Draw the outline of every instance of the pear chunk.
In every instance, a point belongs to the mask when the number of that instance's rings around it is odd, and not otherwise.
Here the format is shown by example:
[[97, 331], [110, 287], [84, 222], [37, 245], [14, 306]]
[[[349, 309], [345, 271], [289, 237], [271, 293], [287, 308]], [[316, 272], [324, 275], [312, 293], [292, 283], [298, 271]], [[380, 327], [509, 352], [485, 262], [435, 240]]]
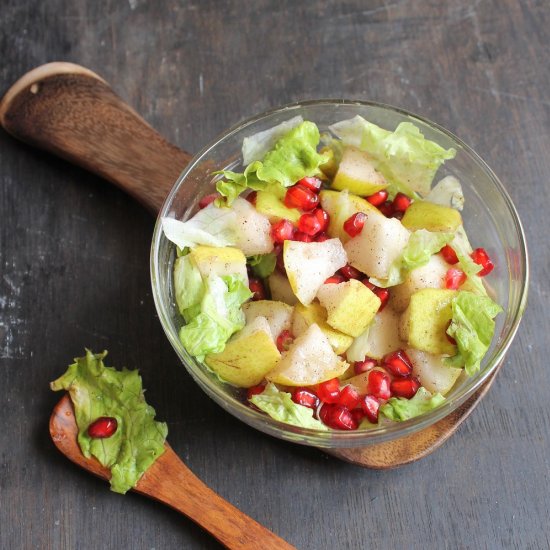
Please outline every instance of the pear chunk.
[[346, 351], [353, 341], [352, 337], [332, 328], [327, 322], [327, 312], [325, 308], [316, 302], [312, 302], [310, 305], [306, 306], [299, 304], [295, 306], [292, 327], [292, 332], [296, 338], [305, 332], [313, 324], [317, 324], [328, 339], [336, 354], [340, 355]]
[[445, 364], [442, 356], [429, 354], [419, 350], [409, 348], [405, 350], [413, 365], [413, 375], [418, 378], [422, 386], [432, 393], [440, 392], [443, 396], [448, 393], [454, 385], [460, 375], [464, 369], [450, 367]]
[[269, 324], [264, 317], [256, 317], [253, 322], [234, 335], [227, 343], [223, 351], [219, 353], [207, 355], [205, 359], [206, 364], [224, 380], [238, 387], [249, 387], [259, 384], [268, 372], [272, 370], [279, 361], [281, 356], [273, 340]]
[[252, 323], [256, 317], [263, 317], [267, 320], [273, 339], [276, 340], [280, 333], [284, 330], [288, 330], [291, 328], [293, 312], [293, 307], [282, 302], [271, 300], [261, 300], [257, 301], [253, 301], [243, 304], [242, 309], [245, 315], [247, 324]]
[[408, 242], [411, 233], [396, 218], [387, 218], [378, 212], [365, 212], [366, 218], [361, 233], [347, 242], [345, 248], [351, 265], [367, 275], [381, 279], [386, 279], [392, 262], [399, 256]]
[[283, 302], [289, 305], [293, 305], [299, 303], [286, 276], [275, 270], [268, 278], [268, 283], [270, 290], [272, 299], [278, 301]]
[[235, 212], [237, 216], [236, 223], [236, 233], [237, 241], [235, 245], [237, 248], [241, 249], [245, 256], [270, 253], [273, 249], [273, 241], [271, 237], [271, 225], [268, 218], [256, 210], [257, 209], [245, 199], [238, 197], [233, 203], [232, 208]]
[[372, 161], [367, 153], [354, 147], [349, 146], [344, 148], [340, 163], [331, 187], [337, 190], [348, 190], [356, 195], [367, 196], [387, 187], [388, 183], [381, 173], [376, 170]]
[[294, 293], [300, 302], [305, 305], [309, 305], [315, 297], [319, 288], [329, 276], [333, 275], [336, 271], [347, 264], [347, 257], [341, 242], [337, 239], [330, 239], [323, 242], [306, 242], [285, 240], [283, 254], [284, 263], [289, 282]]
[[295, 208], [288, 208], [275, 194], [268, 191], [259, 190], [261, 191], [257, 191], [255, 207], [257, 211], [267, 216], [270, 222], [276, 222], [282, 219], [286, 219], [295, 223], [299, 220], [301, 214], [299, 210]]
[[421, 229], [425, 229], [432, 232], [450, 232], [454, 233], [458, 227], [462, 225], [462, 220], [461, 215], [456, 209], [425, 201], [420, 200], [412, 203], [407, 209], [402, 219], [402, 224], [411, 231], [415, 231]]
[[317, 324], [312, 324], [303, 334], [296, 338], [288, 350], [283, 356], [277, 366], [270, 372], [266, 374], [266, 379], [278, 384], [290, 386], [306, 386], [320, 383], [341, 375], [350, 366], [346, 362], [341, 360], [336, 354], [327, 338]]
[[243, 277], [244, 281], [248, 284], [248, 278], [246, 266], [246, 257], [240, 249], [231, 247], [215, 247], [200, 245], [191, 249], [189, 255], [197, 266], [203, 278], [207, 278], [212, 275], [221, 276], [238, 274]]
[[328, 314], [327, 323], [332, 327], [351, 336], [356, 337], [363, 333], [374, 317], [381, 304], [381, 299], [362, 283], [354, 279], [338, 284], [323, 284], [316, 295]]

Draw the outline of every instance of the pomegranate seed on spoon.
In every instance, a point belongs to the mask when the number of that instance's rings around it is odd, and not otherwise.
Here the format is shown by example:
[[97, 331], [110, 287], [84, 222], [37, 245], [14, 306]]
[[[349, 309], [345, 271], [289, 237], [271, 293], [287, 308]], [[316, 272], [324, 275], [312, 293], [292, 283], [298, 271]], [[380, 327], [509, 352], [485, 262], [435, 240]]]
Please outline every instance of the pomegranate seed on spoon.
[[476, 274], [480, 277], [486, 276], [488, 274], [494, 269], [494, 265], [485, 249], [483, 248], [477, 248], [471, 253], [471, 257], [474, 262], [483, 268]]
[[386, 201], [388, 197], [388, 192], [385, 190], [381, 190], [367, 197], [366, 198], [367, 201], [374, 206], [378, 207]]
[[263, 284], [261, 280], [257, 278], [250, 278], [249, 281], [249, 286], [248, 284], [250, 290], [253, 294], [252, 299], [253, 301], [266, 300], [266, 292]]
[[361, 406], [364, 413], [368, 420], [372, 423], [377, 423], [380, 404], [379, 400], [375, 396], [371, 394], [366, 394], [361, 400]]
[[394, 198], [392, 204], [392, 208], [394, 212], [400, 212], [404, 213], [413, 201], [406, 195], [404, 193], [398, 192]]
[[295, 229], [292, 223], [289, 220], [283, 219], [272, 225], [271, 232], [272, 239], [277, 243], [281, 243], [287, 240], [291, 240], [294, 235]]
[[391, 396], [391, 391], [390, 387], [391, 381], [390, 377], [385, 372], [378, 370], [373, 370], [368, 374], [367, 389], [367, 393], [371, 394], [375, 397], [382, 399], [389, 399]]
[[383, 358], [382, 363], [392, 375], [403, 377], [408, 376], [411, 374], [413, 367], [410, 359], [402, 349], [388, 354]]
[[366, 215], [362, 212], [357, 212], [351, 216], [344, 222], [343, 227], [346, 232], [350, 237], [354, 237], [360, 234], [363, 228], [366, 219]]
[[305, 177], [300, 180], [297, 183], [316, 193], [320, 190], [322, 183], [320, 179], [315, 177]]
[[455, 251], [451, 246], [447, 244], [440, 251], [441, 254], [446, 262], [452, 265], [453, 265], [459, 262], [457, 255]]
[[402, 379], [396, 379], [392, 381], [390, 387], [393, 395], [410, 399], [415, 395], [420, 387], [420, 382], [415, 378], [406, 378]]
[[319, 202], [319, 198], [317, 194], [306, 187], [299, 184], [296, 184], [288, 189], [285, 195], [284, 202], [285, 205], [290, 208], [298, 208], [305, 211], [310, 211], [317, 207]]
[[464, 283], [466, 279], [466, 274], [461, 270], [457, 268], [449, 268], [445, 275], [445, 285], [446, 289], [454, 290], [458, 289], [460, 285]]
[[92, 438], [97, 439], [109, 438], [115, 433], [118, 427], [118, 423], [116, 418], [110, 417], [100, 417], [89, 425], [87, 431], [88, 435]]

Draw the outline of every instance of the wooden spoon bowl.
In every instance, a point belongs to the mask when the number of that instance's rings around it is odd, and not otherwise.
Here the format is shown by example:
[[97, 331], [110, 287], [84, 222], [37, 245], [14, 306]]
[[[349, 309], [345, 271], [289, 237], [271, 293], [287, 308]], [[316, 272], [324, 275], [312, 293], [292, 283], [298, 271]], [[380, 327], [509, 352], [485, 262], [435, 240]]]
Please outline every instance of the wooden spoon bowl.
[[[119, 98], [102, 78], [85, 68], [67, 63], [50, 63], [33, 70], [25, 75], [11, 87], [0, 103], [0, 124], [11, 134], [21, 140], [60, 156], [93, 172], [118, 185], [154, 212], [158, 212], [172, 186], [192, 156], [170, 144], [145, 122], [138, 114]], [[500, 364], [479, 390], [461, 406], [445, 418], [419, 432], [395, 440], [359, 448], [326, 450], [332, 455], [361, 466], [378, 469], [393, 468], [415, 461], [434, 451], [454, 433], [489, 389], [500, 366]]]

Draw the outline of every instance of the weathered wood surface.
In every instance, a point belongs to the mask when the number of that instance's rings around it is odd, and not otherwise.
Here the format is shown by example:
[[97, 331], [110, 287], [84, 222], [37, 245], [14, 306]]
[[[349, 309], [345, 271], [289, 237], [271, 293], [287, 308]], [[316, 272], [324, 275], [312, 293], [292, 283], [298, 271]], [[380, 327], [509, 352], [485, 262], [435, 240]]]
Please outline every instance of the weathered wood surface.
[[289, 101], [318, 97], [368, 98], [401, 106], [435, 120], [456, 133], [476, 149], [501, 177], [522, 216], [530, 245], [532, 277], [529, 308], [509, 356], [490, 393], [455, 436], [434, 454], [415, 464], [390, 472], [365, 471], [312, 450], [284, 443], [251, 430], [208, 400], [187, 376], [164, 337], [154, 311], [148, 279], [148, 256], [153, 220], [142, 207], [100, 179], [0, 134], [0, 427], [0, 548], [217, 548], [217, 544], [193, 524], [161, 506], [135, 495], [119, 496], [60, 456], [48, 439], [47, 420], [57, 398], [46, 386], [84, 346], [109, 349], [112, 363], [141, 368], [150, 401], [169, 424], [171, 445], [200, 478], [239, 508], [299, 548], [548, 548], [550, 412], [546, 402], [550, 387], [546, 366], [549, 324], [548, 180], [550, 175], [550, 75], [547, 50], [550, 9], [545, 1], [250, 2], [53, 1], [47, 2], [3, 0], [0, 15], [0, 94], [27, 70], [51, 60], [78, 62], [101, 74], [160, 133], [185, 150], [196, 151], [223, 129], [254, 113]]

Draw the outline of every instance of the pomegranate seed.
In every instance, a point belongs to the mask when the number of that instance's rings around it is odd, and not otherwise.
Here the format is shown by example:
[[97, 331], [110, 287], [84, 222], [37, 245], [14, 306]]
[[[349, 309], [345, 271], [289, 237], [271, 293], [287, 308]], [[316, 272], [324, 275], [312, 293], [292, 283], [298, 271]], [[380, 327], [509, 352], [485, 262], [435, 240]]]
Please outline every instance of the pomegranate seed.
[[354, 237], [360, 234], [363, 228], [366, 219], [366, 215], [362, 212], [357, 212], [351, 216], [344, 222], [343, 227], [346, 232], [350, 237]]
[[444, 259], [447, 263], [453, 265], [459, 262], [457, 255], [455, 251], [451, 246], [447, 244], [440, 251], [440, 252]]
[[337, 377], [326, 381], [319, 384], [317, 393], [320, 399], [325, 403], [337, 403], [340, 393], [339, 381]]
[[317, 208], [314, 212], [315, 215], [318, 220], [321, 224], [321, 230], [319, 231], [325, 232], [328, 227], [330, 222], [330, 218], [329, 214], [325, 210], [321, 208]]
[[203, 209], [220, 197], [221, 196], [217, 193], [212, 193], [201, 198], [198, 204], [199, 208], [199, 209]]
[[298, 231], [294, 234], [293, 241], [309, 242], [313, 242], [313, 237], [303, 232], [299, 231]]
[[340, 392], [338, 400], [338, 404], [342, 405], [346, 407], [351, 410], [355, 408], [359, 404], [360, 396], [357, 390], [354, 386], [350, 385], [346, 385]]
[[398, 397], [402, 397], [410, 399], [415, 395], [420, 387], [420, 382], [415, 378], [406, 378], [402, 379], [396, 379], [392, 381], [390, 386], [392, 394]]
[[367, 197], [366, 200], [371, 204], [377, 207], [384, 203], [387, 200], [388, 196], [388, 192], [385, 190], [381, 190]]
[[356, 409], [351, 410], [351, 414], [354, 419], [357, 423], [359, 425], [363, 419], [365, 415], [365, 414], [362, 409], [358, 408], [354, 408]]
[[394, 212], [400, 212], [404, 213], [413, 201], [406, 195], [404, 193], [398, 192], [394, 198], [392, 204], [392, 208]]
[[255, 395], [262, 394], [265, 389], [265, 385], [261, 384], [250, 387], [250, 388], [247, 389], [247, 400], [249, 400]]
[[305, 177], [300, 180], [297, 183], [316, 193], [318, 193], [320, 189], [322, 184], [321, 180], [315, 177]]
[[265, 288], [261, 280], [257, 278], [250, 278], [249, 281], [249, 286], [248, 284], [250, 290], [253, 294], [252, 299], [254, 301], [262, 300], [266, 299], [266, 293]]
[[316, 410], [320, 403], [319, 397], [315, 393], [314, 391], [307, 388], [298, 388], [293, 391], [292, 396], [292, 400], [296, 403], [303, 406]]
[[285, 205], [290, 208], [298, 208], [307, 211], [313, 210], [319, 204], [319, 198], [317, 194], [309, 189], [299, 184], [297, 184], [289, 188], [286, 193], [284, 200]]
[[411, 374], [413, 367], [409, 358], [403, 350], [398, 350], [388, 354], [383, 358], [382, 363], [392, 375], [403, 377], [408, 376]]
[[252, 191], [246, 196], [246, 200], [252, 204], [252, 205], [256, 206], [257, 196], [257, 191]]
[[272, 225], [271, 232], [272, 239], [277, 243], [281, 243], [287, 240], [291, 240], [293, 237], [295, 231], [294, 227], [290, 221], [285, 219], [283, 219]]
[[279, 352], [287, 351], [294, 340], [294, 336], [292, 334], [289, 330], [286, 329], [281, 331], [276, 340], [276, 345]]
[[372, 291], [374, 292], [374, 290], [379, 287], [377, 287], [370, 282], [368, 278], [366, 278], [360, 281]]
[[338, 284], [344, 282], [346, 280], [342, 275], [336, 274], [325, 280], [324, 284]]
[[369, 374], [367, 384], [367, 392], [378, 398], [383, 399], [389, 399], [391, 396], [391, 392], [390, 388], [391, 380], [389, 376], [385, 372], [378, 370], [372, 370]]
[[402, 220], [404, 213], [401, 211], [394, 211], [391, 215], [390, 217], [393, 218], [400, 220]]
[[116, 418], [110, 417], [100, 417], [89, 425], [87, 431], [88, 435], [92, 438], [97, 439], [109, 438], [116, 432], [118, 425]]
[[347, 407], [336, 404], [332, 404], [330, 405], [324, 405], [321, 410], [320, 415], [321, 418], [326, 425], [334, 429], [343, 430], [354, 430], [358, 428], [358, 423]]
[[494, 265], [484, 248], [477, 248], [471, 253], [471, 257], [475, 263], [483, 267], [477, 274], [478, 276], [482, 277], [488, 274], [494, 269]]
[[354, 365], [354, 371], [356, 375], [364, 373], [372, 369], [378, 365], [378, 362], [374, 359], [369, 357], [365, 357], [364, 360], [355, 362]]
[[454, 290], [458, 289], [460, 285], [464, 283], [466, 279], [466, 274], [461, 270], [457, 268], [449, 268], [445, 275], [445, 286], [447, 289]]
[[323, 242], [331, 238], [325, 233], [323, 232], [321, 233], [320, 233], [315, 237], [315, 241], [318, 242]]
[[381, 301], [381, 304], [378, 311], [382, 311], [386, 306], [389, 300], [390, 294], [390, 293], [389, 289], [385, 288], [383, 288], [375, 287], [374, 291], [373, 291], [378, 297]]
[[393, 205], [391, 201], [386, 201], [381, 204], [378, 208], [381, 212], [383, 214], [387, 217], [391, 217], [393, 213]]
[[364, 396], [361, 400], [361, 406], [364, 414], [371, 423], [378, 423], [378, 415], [379, 411], [380, 403], [376, 397], [372, 393]]
[[302, 214], [298, 221], [298, 230], [310, 236], [314, 236], [322, 230], [322, 223], [315, 214], [316, 211]]
[[358, 279], [363, 276], [362, 275], [360, 271], [348, 264], [340, 269], [339, 271], [345, 278], [349, 280], [352, 279]]

